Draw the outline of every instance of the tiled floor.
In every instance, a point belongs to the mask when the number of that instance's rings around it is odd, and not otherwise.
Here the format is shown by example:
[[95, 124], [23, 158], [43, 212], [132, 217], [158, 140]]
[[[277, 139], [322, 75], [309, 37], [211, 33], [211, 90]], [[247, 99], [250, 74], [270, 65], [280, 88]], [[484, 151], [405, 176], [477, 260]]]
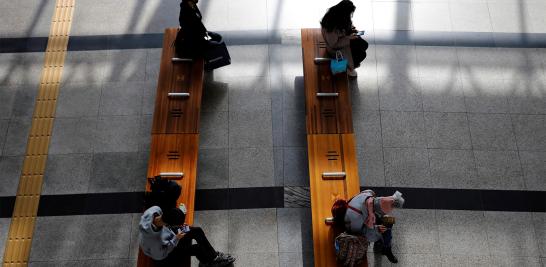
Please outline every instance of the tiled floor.
[[[545, 4], [542, 0], [442, 0], [394, 1], [356, 0], [355, 26], [366, 30], [370, 46], [367, 58], [359, 70], [359, 78], [351, 83], [361, 185], [372, 186], [476, 189], [546, 190], [546, 50], [542, 48], [501, 48], [494, 45], [509, 33], [546, 33]], [[229, 46], [233, 64], [207, 77], [202, 105], [198, 189], [247, 187], [308, 186], [303, 89], [303, 77], [299, 27], [316, 27], [325, 9], [337, 1], [234, 0], [230, 1], [200, 0], [205, 23], [210, 30], [220, 31], [238, 44]], [[140, 191], [144, 189], [151, 125], [161, 49], [157, 48], [70, 51], [66, 59], [43, 189], [44, 195]], [[546, 266], [546, 215], [542, 213], [447, 210], [407, 210], [398, 211], [393, 248], [400, 258], [399, 266]], [[313, 266], [313, 256], [309, 208], [262, 209], [197, 211], [195, 223], [203, 227], [216, 248], [237, 255], [236, 266]], [[137, 255], [136, 234], [139, 214], [38, 217], [29, 266], [134, 266]], [[43, 60], [43, 52], [0, 54], [0, 196], [15, 196]], [[77, 0], [71, 36], [87, 36], [159, 33], [166, 27], [177, 25], [178, 1]], [[25, 1], [0, 2], [0, 38], [13, 37], [47, 37], [54, 1]], [[0, 253], [4, 246], [9, 219], [0, 220]], [[386, 260], [369, 252], [370, 266], [391, 266]], [[437, 46], [420, 45], [416, 36], [428, 36], [433, 43], [453, 44]], [[456, 45], [474, 42], [476, 47]], [[511, 42], [521, 43], [526, 34]]]

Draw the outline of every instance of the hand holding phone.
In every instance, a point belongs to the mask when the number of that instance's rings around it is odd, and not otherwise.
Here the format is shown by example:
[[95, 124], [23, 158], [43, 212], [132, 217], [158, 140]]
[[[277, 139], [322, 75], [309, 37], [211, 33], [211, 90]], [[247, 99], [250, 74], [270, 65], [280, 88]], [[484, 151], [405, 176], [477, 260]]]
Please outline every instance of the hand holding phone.
[[184, 237], [186, 233], [183, 232], [181, 228], [178, 228], [177, 231], [176, 235], [175, 233], [175, 238], [179, 240], [183, 238]]
[[184, 225], [180, 228], [183, 233], [187, 233], [190, 232], [190, 227], [188, 225]]

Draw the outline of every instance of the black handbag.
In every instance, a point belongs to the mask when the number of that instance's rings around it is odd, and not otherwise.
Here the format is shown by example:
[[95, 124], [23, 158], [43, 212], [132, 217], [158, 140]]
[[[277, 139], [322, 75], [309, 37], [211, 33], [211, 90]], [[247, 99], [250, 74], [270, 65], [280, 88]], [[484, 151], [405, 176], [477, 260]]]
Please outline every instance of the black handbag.
[[221, 39], [217, 40], [210, 41], [208, 47], [205, 52], [204, 57], [205, 63], [205, 67], [204, 65], [205, 70], [211, 70], [219, 68], [231, 64], [231, 58], [227, 49], [225, 42]]

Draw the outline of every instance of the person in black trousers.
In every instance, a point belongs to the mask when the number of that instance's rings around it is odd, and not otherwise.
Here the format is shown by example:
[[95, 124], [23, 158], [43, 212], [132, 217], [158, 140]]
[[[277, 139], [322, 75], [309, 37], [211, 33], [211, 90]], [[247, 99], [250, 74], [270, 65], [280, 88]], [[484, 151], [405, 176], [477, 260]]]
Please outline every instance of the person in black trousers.
[[222, 40], [222, 36], [216, 33], [207, 31], [207, 30], [202, 22], [202, 14], [197, 6], [198, 0], [183, 0], [180, 4], [180, 8], [179, 21], [181, 29], [178, 34], [175, 43], [176, 52], [179, 57], [190, 58], [196, 58], [203, 57], [206, 51], [211, 45], [215, 45]]
[[[139, 242], [144, 254], [152, 258], [159, 267], [163, 267], [180, 266], [180, 262], [189, 256], [196, 256], [200, 263], [199, 266], [210, 267], [230, 266], [235, 260], [231, 255], [216, 251], [210, 243], [201, 228], [184, 225], [185, 215], [183, 211], [178, 208], [165, 209], [165, 213], [159, 206], [152, 206], [143, 213], [139, 226]], [[191, 244], [194, 239], [197, 244]]]

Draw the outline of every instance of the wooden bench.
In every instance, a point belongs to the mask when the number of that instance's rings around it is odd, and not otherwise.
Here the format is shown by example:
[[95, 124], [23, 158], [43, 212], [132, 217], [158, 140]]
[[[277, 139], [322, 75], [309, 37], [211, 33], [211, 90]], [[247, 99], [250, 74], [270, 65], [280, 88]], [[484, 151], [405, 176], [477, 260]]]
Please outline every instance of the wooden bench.
[[[337, 197], [347, 199], [360, 192], [360, 187], [358, 173], [358, 163], [356, 159], [355, 140], [353, 132], [352, 114], [347, 74], [332, 75], [329, 66], [329, 61], [320, 29], [301, 29], [304, 72], [304, 79], [306, 106], [306, 116], [308, 151], [314, 251], [314, 258], [315, 266], [326, 267], [337, 266], [334, 250], [334, 229], [326, 223], [326, 219], [331, 217], [331, 207]], [[366, 261], [362, 266], [368, 266]]]
[[333, 76], [330, 70], [330, 59], [326, 52], [326, 45], [319, 29], [302, 29], [302, 40], [305, 90], [307, 134], [324, 134], [347, 133], [353, 133], [352, 110], [347, 76], [344, 74]]
[[[174, 43], [178, 30], [174, 28], [167, 28], [164, 34], [163, 45], [153, 121], [151, 149], [147, 175], [148, 179], [160, 175], [173, 179], [183, 188], [177, 203], [184, 203], [187, 209], [186, 224], [193, 224], [199, 140], [199, 124], [204, 72], [204, 63], [202, 59], [192, 60], [175, 58]], [[137, 267], [143, 267], [154, 266], [153, 261], [140, 250], [138, 256]], [[179, 266], [190, 266], [190, 258], [188, 257]], [[146, 181], [146, 191], [150, 190], [148, 181]]]

